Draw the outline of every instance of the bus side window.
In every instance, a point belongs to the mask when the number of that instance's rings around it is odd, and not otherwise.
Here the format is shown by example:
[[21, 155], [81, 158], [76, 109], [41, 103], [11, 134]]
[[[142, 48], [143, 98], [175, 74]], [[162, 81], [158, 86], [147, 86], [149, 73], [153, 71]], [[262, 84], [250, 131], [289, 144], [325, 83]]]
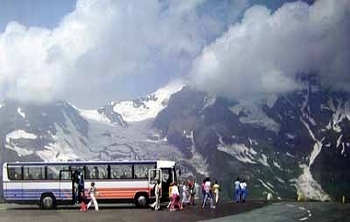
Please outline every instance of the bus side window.
[[8, 169], [8, 176], [10, 180], [21, 180], [22, 178], [22, 171], [21, 166], [9, 166]]
[[114, 179], [131, 179], [132, 177], [132, 165], [130, 164], [113, 164], [115, 165], [110, 165], [110, 170], [111, 178]]
[[63, 167], [61, 166], [57, 166], [51, 165], [47, 167], [47, 179], [52, 180], [58, 180], [59, 178], [59, 173], [61, 169], [62, 171]]

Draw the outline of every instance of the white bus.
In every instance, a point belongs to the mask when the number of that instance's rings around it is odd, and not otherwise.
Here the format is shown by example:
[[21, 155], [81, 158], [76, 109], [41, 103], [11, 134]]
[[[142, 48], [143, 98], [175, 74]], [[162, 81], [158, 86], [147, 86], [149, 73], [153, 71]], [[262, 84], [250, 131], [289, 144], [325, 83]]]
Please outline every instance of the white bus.
[[3, 164], [3, 196], [6, 202], [10, 203], [27, 204], [37, 204], [43, 209], [53, 208], [60, 204], [73, 204], [79, 201], [81, 192], [88, 193], [91, 182], [95, 182], [97, 188], [99, 193], [98, 200], [101, 203], [132, 203], [139, 207], [146, 207], [154, 197], [151, 192], [155, 182], [160, 179], [162, 185], [162, 200], [165, 201], [168, 197], [168, 192], [170, 183], [177, 181], [176, 168], [176, 162], [160, 160], [158, 161], [93, 161], [63, 162], [16, 162]]

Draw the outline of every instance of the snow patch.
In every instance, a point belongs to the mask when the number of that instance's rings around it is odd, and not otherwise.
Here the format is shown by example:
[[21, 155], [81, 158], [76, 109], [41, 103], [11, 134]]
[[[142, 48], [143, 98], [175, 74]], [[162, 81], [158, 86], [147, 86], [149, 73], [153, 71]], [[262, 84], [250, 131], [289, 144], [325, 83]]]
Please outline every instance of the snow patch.
[[6, 141], [7, 143], [11, 143], [11, 139], [22, 139], [20, 138], [29, 139], [36, 139], [37, 137], [37, 135], [30, 133], [27, 132], [23, 130], [18, 130], [14, 131], [6, 135]]
[[219, 145], [217, 146], [217, 150], [219, 150], [228, 154], [234, 157], [241, 162], [255, 164], [260, 163], [267, 167], [270, 167], [267, 161], [267, 156], [264, 154], [259, 155], [257, 151], [256, 151], [252, 148], [252, 144], [257, 144], [257, 142], [249, 138], [250, 148], [249, 148], [244, 144], [239, 144], [235, 143], [228, 145], [224, 143], [221, 136], [217, 133], [217, 134], [219, 138]]
[[343, 135], [342, 134], [338, 137], [337, 142], [337, 143], [336, 147], [340, 147], [338, 146], [342, 143], [341, 142]]
[[78, 109], [79, 112], [81, 116], [82, 116], [87, 119], [96, 120], [96, 121], [110, 123], [110, 121], [105, 114], [101, 113], [96, 110], [88, 110]]
[[25, 120], [25, 116], [26, 116], [24, 112], [23, 112], [21, 108], [18, 108], [17, 111]]
[[278, 162], [273, 161], [274, 166], [281, 170], [282, 170], [281, 166], [277, 163]]
[[206, 160], [201, 154], [196, 151], [196, 145], [194, 140], [193, 131], [191, 131], [189, 135], [187, 133], [185, 137], [191, 139], [192, 145], [191, 147], [192, 157], [188, 162], [195, 168], [197, 172], [203, 175], [210, 176], [208, 175], [209, 171], [209, 165]]
[[337, 106], [335, 106], [334, 102], [331, 98], [328, 102], [328, 106], [331, 111], [333, 111], [333, 114], [331, 119], [326, 127], [326, 129], [332, 129], [337, 132], [340, 133], [342, 129], [341, 128], [341, 122], [345, 119], [350, 120], [350, 101], [347, 101], [343, 102], [342, 100], [338, 99], [337, 102]]
[[280, 129], [280, 125], [266, 115], [263, 111], [261, 105], [251, 101], [240, 101], [238, 104], [229, 108], [230, 111], [237, 115], [244, 114], [244, 115], [239, 118], [240, 122], [244, 124], [249, 124], [258, 126], [266, 128], [268, 130], [278, 133]]
[[36, 139], [37, 137], [37, 135], [30, 133], [27, 132], [23, 130], [16, 130], [6, 135], [6, 141], [5, 148], [15, 151], [19, 156], [24, 156], [29, 155], [33, 153], [33, 151], [28, 149], [17, 146], [12, 140], [22, 139]]
[[285, 184], [285, 181], [279, 177], [275, 176], [276, 180], [277, 180], [281, 183]]
[[293, 135], [289, 133], [284, 134], [288, 137], [286, 138], [292, 139], [296, 138], [296, 135]]
[[321, 151], [323, 143], [322, 145], [323, 138], [321, 141], [317, 141], [314, 145], [313, 149], [310, 155], [309, 167], [311, 167], [311, 166], [316, 158], [319, 154]]
[[270, 108], [272, 108], [276, 102], [278, 98], [278, 96], [276, 95], [271, 95], [267, 97], [266, 101], [266, 105]]
[[273, 187], [269, 182], [268, 184], [264, 182], [260, 179], [258, 178], [257, 180], [267, 189], [271, 192], [274, 193]]
[[112, 103], [113, 107], [113, 111], [120, 114], [126, 122], [137, 122], [156, 117], [158, 113], [166, 107], [169, 99], [171, 95], [181, 90], [185, 85], [181, 82], [175, 82], [170, 84], [165, 87], [158, 90], [154, 93], [148, 96], [144, 99], [140, 99], [140, 101], [130, 101], [114, 102]]
[[300, 167], [303, 171], [303, 172], [298, 178], [293, 185], [296, 187], [298, 195], [300, 195], [300, 194], [307, 199], [316, 200], [326, 201], [331, 199], [329, 195], [323, 191], [321, 187], [314, 179], [311, 174], [310, 169], [306, 164], [301, 164]]
[[203, 110], [208, 107], [209, 107], [215, 103], [216, 99], [216, 97], [214, 96], [206, 96], [204, 99], [203, 103], [204, 105], [202, 109]]
[[[250, 149], [243, 144], [233, 144], [229, 145], [219, 144], [217, 148], [217, 150], [219, 150], [231, 155], [232, 156], [234, 157], [238, 160], [242, 162], [247, 163], [256, 164], [256, 162], [254, 160], [253, 154]], [[252, 148], [253, 152], [256, 152], [253, 150]]]

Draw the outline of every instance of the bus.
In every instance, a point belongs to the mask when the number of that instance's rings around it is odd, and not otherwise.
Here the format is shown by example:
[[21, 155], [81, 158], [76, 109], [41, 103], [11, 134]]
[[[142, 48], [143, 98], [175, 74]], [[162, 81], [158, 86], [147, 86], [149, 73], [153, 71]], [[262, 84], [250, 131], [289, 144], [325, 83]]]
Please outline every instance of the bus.
[[152, 190], [157, 180], [160, 180], [162, 189], [161, 201], [167, 201], [170, 184], [177, 181], [177, 166], [174, 161], [162, 160], [156, 160], [148, 161], [85, 161], [63, 162], [8, 162], [3, 164], [3, 197], [7, 203], [28, 204], [36, 204], [45, 209], [55, 208], [58, 205], [65, 205], [79, 203], [82, 193], [88, 194], [91, 182], [95, 182], [99, 194], [98, 199], [98, 203], [131, 203], [138, 207], [146, 207], [155, 198]]

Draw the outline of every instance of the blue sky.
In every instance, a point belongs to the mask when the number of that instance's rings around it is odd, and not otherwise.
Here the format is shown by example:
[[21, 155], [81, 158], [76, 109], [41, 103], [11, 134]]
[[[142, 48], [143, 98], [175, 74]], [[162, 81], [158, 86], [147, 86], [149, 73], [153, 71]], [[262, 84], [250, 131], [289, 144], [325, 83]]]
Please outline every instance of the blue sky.
[[[3, 32], [7, 24], [12, 21], [16, 21], [27, 26], [37, 26], [49, 28], [51, 29], [57, 26], [63, 17], [74, 10], [76, 2], [75, 0], [59, 0], [55, 1], [41, 0], [0, 0], [0, 31]], [[296, 0], [248, 0], [249, 5], [260, 4], [264, 5], [273, 10], [275, 10], [286, 2], [292, 2]], [[213, 13], [213, 9], [217, 4], [217, 0], [206, 5], [206, 10], [202, 10], [208, 13]], [[228, 1], [222, 0], [222, 6], [236, 3], [234, 1]], [[222, 14], [217, 14], [219, 16], [225, 17], [225, 12], [222, 7]], [[303, 0], [311, 4], [315, 0]]]
[[39, 26], [48, 28], [52, 29], [58, 25], [60, 21], [65, 15], [74, 10], [75, 4], [75, 0], [59, 0], [55, 1], [41, 0], [0, 0], [0, 31], [3, 32], [7, 24], [12, 21], [16, 21], [27, 26]]
[[[191, 0], [151, 0], [147, 1], [127, 0], [79, 0], [78, 2], [71, 0], [48, 1], [42, 0], [0, 0], [0, 7], [0, 83], [0, 99], [11, 98], [27, 101], [36, 101], [47, 102], [58, 99], [67, 99], [82, 107], [96, 108], [114, 100], [132, 99], [154, 91], [175, 79], [182, 78], [200, 90], [234, 99], [245, 97], [275, 93], [285, 93], [298, 87], [294, 80], [295, 73], [312, 71], [316, 70], [327, 79], [326, 73], [332, 73], [332, 79], [339, 79], [344, 83], [348, 78], [348, 69], [349, 47], [345, 36], [349, 31], [347, 20], [349, 13], [349, 3], [345, 0], [340, 0], [335, 3], [330, 0], [319, 0], [315, 5], [313, 0], [295, 2], [291, 0]], [[309, 49], [308, 53], [300, 53], [304, 49]]]

